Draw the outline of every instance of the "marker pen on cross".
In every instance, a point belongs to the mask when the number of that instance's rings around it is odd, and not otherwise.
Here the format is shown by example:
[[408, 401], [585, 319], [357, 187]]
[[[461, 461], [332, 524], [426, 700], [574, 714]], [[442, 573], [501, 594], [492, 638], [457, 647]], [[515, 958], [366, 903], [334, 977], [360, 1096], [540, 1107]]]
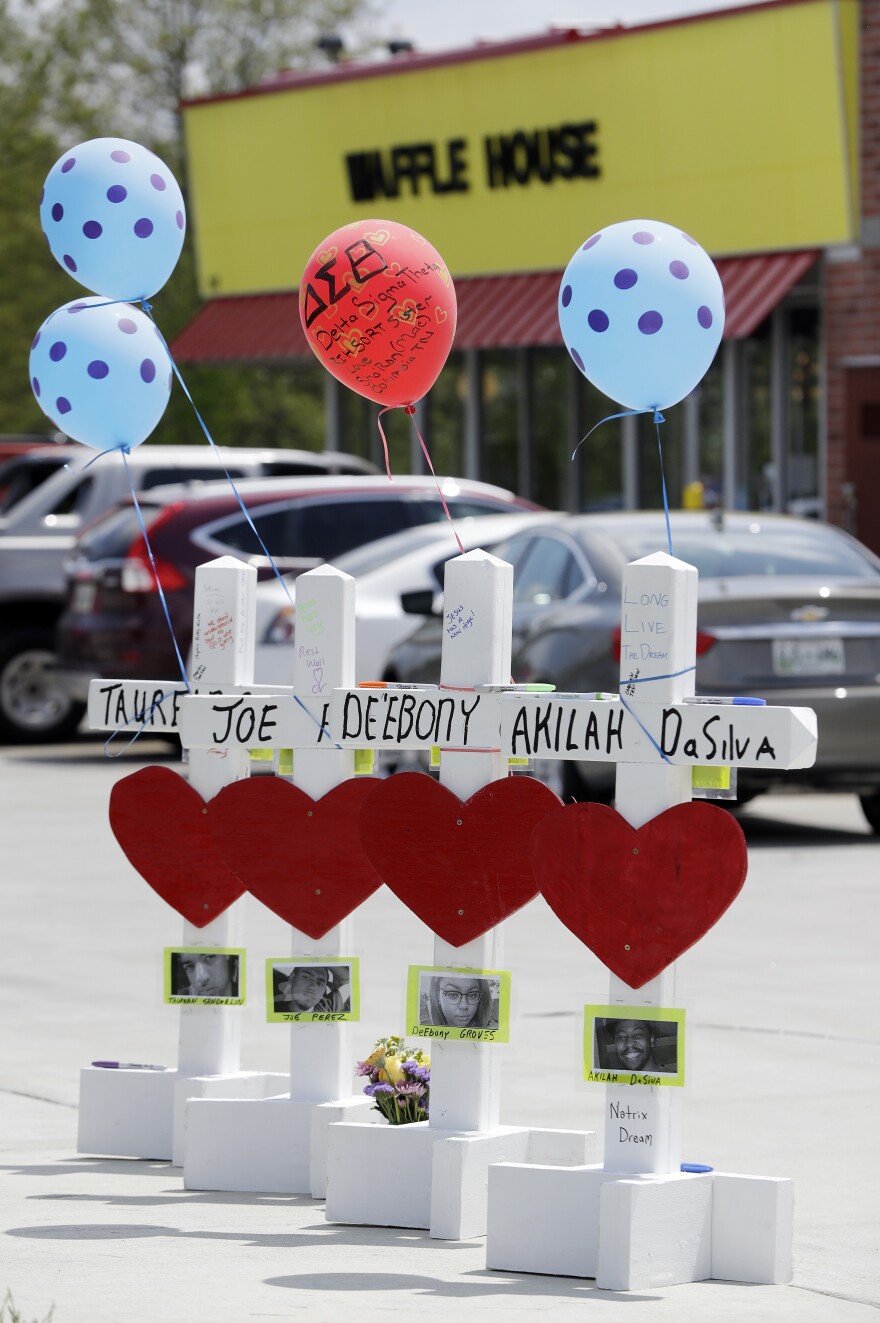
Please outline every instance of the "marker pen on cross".
[[758, 697], [744, 696], [689, 696], [682, 699], [685, 704], [730, 705], [741, 706], [767, 706], [766, 700]]

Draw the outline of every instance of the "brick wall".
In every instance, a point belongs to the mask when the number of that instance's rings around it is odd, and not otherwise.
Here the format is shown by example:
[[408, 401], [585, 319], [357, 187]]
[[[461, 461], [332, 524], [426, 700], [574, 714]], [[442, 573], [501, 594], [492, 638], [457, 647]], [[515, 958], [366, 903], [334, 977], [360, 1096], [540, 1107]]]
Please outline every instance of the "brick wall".
[[[862, 225], [862, 245], [850, 260], [836, 261], [831, 254], [824, 264], [823, 290], [826, 388], [825, 399], [827, 448], [827, 513], [830, 521], [847, 527], [850, 521], [843, 487], [853, 476], [848, 472], [846, 449], [846, 372], [843, 361], [874, 359], [880, 367], [880, 0], [860, 0], [860, 79], [861, 117], [860, 178]], [[860, 491], [858, 497], [863, 516], [866, 502], [872, 501], [876, 519], [880, 523], [880, 493]]]

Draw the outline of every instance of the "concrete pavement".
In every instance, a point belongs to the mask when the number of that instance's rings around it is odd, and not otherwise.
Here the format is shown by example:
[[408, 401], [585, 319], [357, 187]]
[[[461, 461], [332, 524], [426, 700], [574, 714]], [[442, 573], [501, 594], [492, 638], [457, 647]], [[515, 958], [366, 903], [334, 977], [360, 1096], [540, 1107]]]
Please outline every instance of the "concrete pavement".
[[[78, 1067], [96, 1058], [174, 1063], [178, 1012], [161, 1004], [161, 948], [179, 939], [181, 923], [128, 866], [107, 827], [107, 802], [113, 779], [168, 756], [163, 746], [144, 744], [111, 763], [98, 742], [85, 740], [59, 749], [0, 751], [0, 802], [3, 812], [0, 1104], [0, 1293], [8, 1287], [28, 1323], [55, 1307], [55, 1323], [251, 1318], [378, 1319], [393, 1310], [417, 1310], [422, 1317], [470, 1319], [477, 1307], [516, 1317], [528, 1310], [561, 1320], [638, 1305], [649, 1319], [852, 1320], [875, 1318], [880, 1299], [877, 1103], [880, 1074], [876, 958], [880, 848], [850, 796], [765, 797], [744, 810], [751, 866], [745, 890], [714, 930], [685, 957], [690, 1059], [684, 1111], [685, 1158], [721, 1169], [795, 1178], [795, 1283], [787, 1288], [705, 1283], [621, 1296], [597, 1290], [591, 1281], [485, 1271], [482, 1242], [442, 1243], [421, 1232], [329, 1226], [319, 1203], [305, 1198], [184, 1192], [178, 1172], [164, 1164], [80, 1157], [75, 1150]], [[602, 1091], [578, 1082], [582, 1006], [606, 1000], [607, 973], [538, 900], [507, 922], [505, 966], [515, 971], [511, 1045], [504, 1047], [503, 1122], [597, 1129], [601, 1123]], [[358, 911], [355, 941], [362, 959], [363, 1006], [355, 1056], [402, 1023], [404, 968], [432, 954], [428, 931], [383, 889]], [[244, 1011], [243, 1067], [286, 1070], [289, 1040], [282, 1026], [266, 1025], [256, 998]], [[252, 966], [288, 948], [282, 922], [246, 897], [246, 941]]]

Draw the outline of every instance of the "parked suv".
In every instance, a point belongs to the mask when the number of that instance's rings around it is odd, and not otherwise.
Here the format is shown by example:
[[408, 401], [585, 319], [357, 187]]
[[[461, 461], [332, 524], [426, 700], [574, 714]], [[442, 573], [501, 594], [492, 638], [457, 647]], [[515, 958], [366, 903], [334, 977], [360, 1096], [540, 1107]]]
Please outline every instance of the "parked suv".
[[[70, 596], [57, 633], [62, 681], [72, 702], [84, 701], [92, 677], [175, 681], [181, 674], [136, 512], [129, 503], [94, 525], [79, 541], [76, 558], [69, 564]], [[288, 573], [305, 571], [356, 547], [418, 524], [446, 519], [434, 479], [420, 476], [378, 477], [305, 479], [268, 483], [245, 481], [237, 485], [252, 521], [277, 568]], [[174, 487], [144, 494], [141, 505], [155, 564], [181, 655], [185, 657], [191, 643], [194, 576], [198, 564], [228, 554], [255, 564], [261, 579], [275, 573], [228, 483], [207, 485], [194, 494]], [[443, 480], [444, 499], [453, 518], [538, 509], [507, 491], [478, 481]]]
[[[0, 740], [34, 743], [62, 738], [76, 729], [84, 709], [57, 683], [53, 635], [66, 595], [64, 564], [73, 551], [77, 535], [93, 520], [131, 494], [129, 481], [140, 492], [171, 482], [216, 480], [223, 471], [211, 446], [139, 446], [127, 458], [127, 470], [120, 454], [99, 455], [76, 442], [54, 448], [47, 462], [44, 450], [36, 449], [16, 460], [19, 498], [0, 514]], [[374, 466], [356, 456], [281, 449], [220, 448], [226, 467], [236, 480], [248, 476], [375, 472]], [[41, 481], [46, 462], [56, 471]]]
[[36, 446], [5, 460], [0, 466], [0, 516], [7, 515], [16, 505], [50, 477], [66, 466], [78, 466], [87, 462], [89, 455], [85, 447], [75, 442]]

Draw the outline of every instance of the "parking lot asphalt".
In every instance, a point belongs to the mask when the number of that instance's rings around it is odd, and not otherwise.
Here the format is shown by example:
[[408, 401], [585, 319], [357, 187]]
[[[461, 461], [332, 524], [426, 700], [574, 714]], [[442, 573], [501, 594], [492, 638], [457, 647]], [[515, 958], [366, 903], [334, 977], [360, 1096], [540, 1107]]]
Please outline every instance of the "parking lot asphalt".
[[[301, 1197], [184, 1192], [179, 1171], [166, 1164], [76, 1154], [78, 1068], [97, 1058], [174, 1064], [178, 1013], [161, 1001], [161, 949], [180, 936], [180, 921], [132, 870], [109, 832], [106, 804], [113, 781], [152, 760], [176, 766], [167, 746], [145, 743], [110, 761], [98, 740], [82, 740], [59, 748], [0, 750], [0, 802], [3, 806], [2, 930], [3, 1051], [0, 1060], [0, 1293], [8, 1288], [26, 1323], [54, 1311], [54, 1323], [307, 1317], [317, 1320], [383, 1319], [398, 1310], [432, 1319], [538, 1314], [553, 1319], [615, 1317], [628, 1304], [651, 1320], [868, 1320], [880, 1307], [877, 1095], [880, 1087], [876, 949], [880, 849], [852, 796], [767, 796], [741, 811], [751, 860], [745, 890], [713, 930], [679, 962], [686, 977], [690, 1064], [684, 1103], [684, 1159], [728, 1171], [793, 1177], [795, 1184], [795, 1273], [788, 1288], [709, 1282], [621, 1295], [597, 1289], [591, 1280], [487, 1271], [483, 1242], [438, 1242], [422, 1231], [329, 1226], [320, 1202]], [[605, 1000], [608, 973], [538, 899], [506, 922], [505, 966], [516, 973], [511, 1043], [503, 1048], [502, 1121], [588, 1130], [601, 1127], [602, 1091], [579, 1082], [582, 1006]], [[353, 1060], [402, 1024], [406, 965], [431, 958], [431, 934], [383, 888], [356, 913], [356, 945], [362, 960], [362, 1020], [353, 1039]], [[243, 1009], [242, 1066], [286, 1071], [289, 1039], [255, 1000]], [[282, 922], [248, 897], [243, 900], [248, 955], [254, 966], [289, 949]]]

